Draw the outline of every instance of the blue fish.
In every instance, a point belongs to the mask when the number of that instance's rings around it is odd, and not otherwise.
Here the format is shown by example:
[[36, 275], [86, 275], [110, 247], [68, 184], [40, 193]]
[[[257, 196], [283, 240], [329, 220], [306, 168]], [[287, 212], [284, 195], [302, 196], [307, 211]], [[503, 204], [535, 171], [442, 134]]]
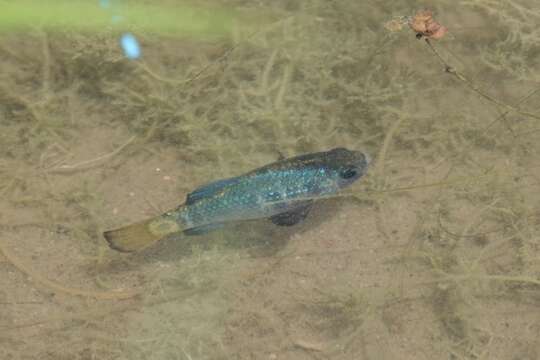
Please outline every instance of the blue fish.
[[199, 235], [217, 229], [227, 223], [246, 220], [269, 218], [274, 224], [282, 226], [291, 226], [303, 220], [309, 212], [314, 200], [335, 194], [345, 187], [349, 186], [364, 175], [369, 163], [369, 157], [361, 152], [348, 150], [344, 148], [336, 148], [329, 151], [306, 154], [278, 161], [236, 177], [219, 180], [203, 186], [188, 194], [185, 203], [156, 217], [118, 229], [105, 232], [104, 236], [111, 248], [124, 252], [137, 251], [155, 243], [160, 239], [172, 233], [182, 232], [187, 235]]

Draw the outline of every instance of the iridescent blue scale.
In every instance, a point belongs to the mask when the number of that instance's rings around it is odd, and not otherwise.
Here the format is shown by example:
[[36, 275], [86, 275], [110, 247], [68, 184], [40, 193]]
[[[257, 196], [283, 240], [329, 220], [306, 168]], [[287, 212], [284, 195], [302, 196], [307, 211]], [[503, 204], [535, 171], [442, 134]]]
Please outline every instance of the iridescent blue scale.
[[187, 235], [199, 235], [221, 227], [224, 223], [242, 220], [266, 218], [278, 226], [292, 226], [303, 220], [308, 214], [314, 201], [320, 197], [333, 194], [350, 185], [364, 175], [370, 159], [360, 152], [337, 148], [326, 152], [312, 153], [278, 161], [237, 177], [214, 181], [195, 190], [188, 195], [184, 204], [173, 210], [148, 220], [103, 233], [112, 248], [126, 252], [139, 250], [172, 233], [182, 231]]
[[212, 183], [202, 187], [189, 195], [185, 205], [178, 208], [177, 218], [181, 225], [191, 228], [233, 221], [272, 217], [277, 214], [288, 213], [298, 208], [305, 205], [307, 199], [313, 199], [318, 196], [334, 194], [342, 188], [352, 183], [363, 175], [368, 165], [368, 158], [359, 152], [338, 148], [330, 151], [305, 155], [279, 161], [255, 170], [241, 176]]

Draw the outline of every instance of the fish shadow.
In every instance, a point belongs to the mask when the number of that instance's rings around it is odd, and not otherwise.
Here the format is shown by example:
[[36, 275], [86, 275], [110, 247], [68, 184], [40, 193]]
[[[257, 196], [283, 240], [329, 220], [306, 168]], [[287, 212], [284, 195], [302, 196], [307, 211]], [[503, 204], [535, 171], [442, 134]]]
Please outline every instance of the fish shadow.
[[163, 261], [176, 261], [181, 258], [191, 256], [194, 248], [208, 250], [216, 247], [220, 248], [246, 250], [253, 257], [268, 257], [273, 255], [285, 248], [293, 236], [302, 234], [317, 227], [336, 216], [341, 211], [344, 204], [354, 200], [345, 198], [321, 200], [314, 203], [312, 208], [306, 219], [297, 224], [290, 226], [279, 226], [274, 224], [268, 219], [246, 221], [228, 224], [223, 228], [201, 235], [193, 235], [175, 234], [167, 237], [154, 247], [146, 249], [133, 256], [144, 258], [144, 262]]

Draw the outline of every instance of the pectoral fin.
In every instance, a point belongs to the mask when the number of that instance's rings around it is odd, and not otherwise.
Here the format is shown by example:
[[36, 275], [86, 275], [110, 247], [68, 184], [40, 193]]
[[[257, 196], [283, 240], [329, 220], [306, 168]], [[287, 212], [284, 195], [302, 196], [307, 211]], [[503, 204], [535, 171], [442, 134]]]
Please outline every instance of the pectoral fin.
[[312, 205], [312, 201], [306, 201], [305, 203], [297, 207], [293, 210], [284, 212], [270, 217], [271, 222], [279, 226], [292, 226], [300, 222], [306, 218], [310, 210]]

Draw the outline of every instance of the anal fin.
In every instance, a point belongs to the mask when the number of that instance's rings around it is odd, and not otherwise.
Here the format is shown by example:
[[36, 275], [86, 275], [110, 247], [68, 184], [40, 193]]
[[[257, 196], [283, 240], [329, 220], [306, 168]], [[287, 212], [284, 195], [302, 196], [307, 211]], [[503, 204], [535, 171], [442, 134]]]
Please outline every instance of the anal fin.
[[223, 227], [223, 224], [217, 223], [215, 224], [210, 224], [196, 227], [185, 230], [184, 230], [183, 234], [190, 236], [203, 235], [205, 234]]

